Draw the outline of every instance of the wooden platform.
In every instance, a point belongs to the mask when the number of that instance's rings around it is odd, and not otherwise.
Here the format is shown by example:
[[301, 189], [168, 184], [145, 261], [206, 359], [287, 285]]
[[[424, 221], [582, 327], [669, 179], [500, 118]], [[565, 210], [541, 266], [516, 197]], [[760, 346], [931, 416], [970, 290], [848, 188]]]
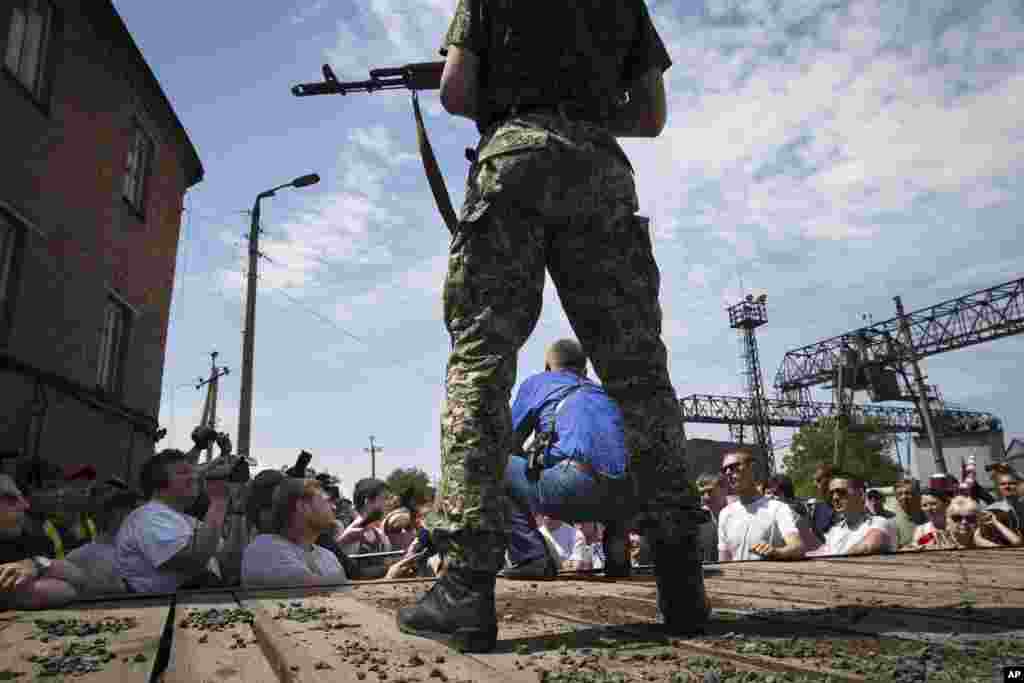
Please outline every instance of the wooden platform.
[[[892, 681], [894, 666], [916, 666], [927, 643], [933, 643], [928, 656], [943, 659], [945, 669], [937, 680], [990, 682], [996, 668], [1016, 657], [1024, 663], [1024, 548], [805, 561], [733, 563], [706, 567], [706, 581], [715, 611], [704, 636], [682, 640], [666, 636], [657, 624], [656, 589], [649, 575], [614, 582], [597, 576], [565, 575], [556, 580], [529, 582], [498, 581], [499, 645], [494, 653], [463, 656], [431, 641], [400, 634], [394, 626], [394, 612], [429, 588], [429, 581], [372, 582], [337, 591], [181, 593], [176, 599], [142, 600], [135, 598], [44, 612], [0, 612], [0, 680], [110, 682], [130, 681], [275, 683], [279, 682], [518, 681], [702, 681], [706, 671], [748, 671], [746, 680]], [[98, 672], [40, 677], [44, 664], [27, 658], [63, 652], [73, 643], [85, 645], [107, 638], [94, 652], [109, 652]], [[47, 636], [38, 624], [69, 618], [88, 623], [115, 617], [132, 625], [120, 632], [81, 636]]]

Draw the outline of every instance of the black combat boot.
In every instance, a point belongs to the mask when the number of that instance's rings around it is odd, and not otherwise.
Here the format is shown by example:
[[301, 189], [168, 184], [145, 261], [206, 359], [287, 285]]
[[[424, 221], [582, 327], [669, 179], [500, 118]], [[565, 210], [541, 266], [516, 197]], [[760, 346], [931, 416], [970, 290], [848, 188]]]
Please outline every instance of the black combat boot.
[[625, 522], [618, 521], [604, 522], [604, 531], [602, 539], [602, 545], [604, 553], [604, 575], [613, 578], [625, 578], [631, 576], [630, 550], [628, 540], [628, 533]]
[[493, 650], [497, 640], [497, 621], [495, 603], [496, 576], [504, 554], [504, 539], [492, 534], [473, 534], [460, 539], [458, 550], [449, 557], [447, 569], [428, 592], [414, 606], [398, 609], [397, 622], [400, 631], [442, 642], [461, 652], [480, 653]]
[[652, 538], [651, 547], [655, 568], [658, 608], [665, 628], [671, 634], [681, 636], [702, 634], [711, 611], [705, 590], [701, 552], [697, 537], [688, 534], [671, 539]]

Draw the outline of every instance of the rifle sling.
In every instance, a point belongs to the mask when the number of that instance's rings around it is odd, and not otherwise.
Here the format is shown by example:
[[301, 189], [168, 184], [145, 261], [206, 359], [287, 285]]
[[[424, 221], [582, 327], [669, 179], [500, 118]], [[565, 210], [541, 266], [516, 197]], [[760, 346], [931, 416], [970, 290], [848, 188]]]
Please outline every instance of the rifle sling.
[[431, 190], [440, 213], [453, 237], [457, 233], [458, 222], [446, 187], [426, 132], [418, 102], [417, 90], [412, 90], [412, 102], [417, 131], [417, 139], [424, 168]]

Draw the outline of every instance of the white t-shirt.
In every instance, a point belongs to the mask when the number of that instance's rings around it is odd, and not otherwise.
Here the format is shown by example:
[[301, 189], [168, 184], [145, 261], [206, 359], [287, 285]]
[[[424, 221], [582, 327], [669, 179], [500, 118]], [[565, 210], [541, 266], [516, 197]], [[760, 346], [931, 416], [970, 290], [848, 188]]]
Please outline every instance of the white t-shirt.
[[342, 583], [348, 580], [344, 570], [334, 553], [316, 544], [307, 549], [277, 534], [260, 534], [245, 549], [242, 561], [242, 584], [248, 586], [310, 585]]
[[[185, 573], [159, 568], [189, 544], [199, 521], [195, 518], [181, 513], [158, 501], [150, 501], [130, 513], [119, 529], [116, 542], [116, 563], [121, 576], [135, 592], [174, 592], [192, 577]], [[216, 558], [211, 558], [209, 565], [210, 570], [219, 574]]]
[[553, 531], [545, 526], [544, 529], [554, 543], [558, 552], [558, 561], [561, 562], [580, 559], [574, 556], [574, 551], [577, 546], [577, 539], [579, 539], [581, 545], [585, 542], [585, 538], [582, 532], [572, 525], [567, 524], [563, 524]]
[[66, 559], [85, 573], [88, 579], [86, 590], [92, 594], [126, 592], [126, 586], [117, 568], [116, 549], [113, 544], [105, 543], [91, 542], [74, 550], [67, 554]]
[[739, 500], [729, 504], [719, 513], [718, 534], [718, 543], [719, 557], [725, 557], [726, 552], [731, 560], [764, 559], [749, 549], [754, 545], [764, 543], [776, 547], [783, 547], [785, 536], [799, 533], [796, 521], [796, 516], [790, 506], [776, 499], [762, 496], [745, 505]]
[[853, 547], [862, 542], [870, 530], [877, 529], [883, 533], [884, 539], [881, 551], [893, 551], [896, 546], [895, 539], [896, 535], [894, 525], [890, 520], [882, 517], [868, 515], [856, 527], [850, 527], [845, 520], [833, 525], [826, 534], [825, 542], [823, 548], [819, 549], [821, 554], [836, 555], [844, 555]]

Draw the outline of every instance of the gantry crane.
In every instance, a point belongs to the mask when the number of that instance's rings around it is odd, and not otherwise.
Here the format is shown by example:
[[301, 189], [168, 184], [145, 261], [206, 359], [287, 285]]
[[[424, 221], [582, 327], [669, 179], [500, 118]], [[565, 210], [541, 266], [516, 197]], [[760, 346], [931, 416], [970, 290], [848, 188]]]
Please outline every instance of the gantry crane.
[[[679, 399], [683, 422], [754, 426], [754, 411], [748, 397], [694, 394]], [[839, 411], [839, 405], [827, 402], [806, 402], [783, 399], [764, 399], [763, 420], [771, 427], [798, 428], [824, 418], [835, 418]], [[849, 409], [853, 432], [870, 420], [884, 433], [922, 433], [926, 430], [916, 409], [866, 404], [853, 404]], [[952, 434], [1003, 430], [1001, 421], [993, 414], [956, 409], [944, 409], [935, 415], [935, 426], [941, 434]]]
[[[809, 387], [832, 382], [839, 391], [839, 417], [848, 417], [851, 406], [844, 400], [845, 392], [867, 390], [874, 401], [905, 400], [910, 397], [917, 403], [921, 421], [932, 442], [936, 471], [947, 473], [937, 429], [931, 428], [933, 392], [929, 391], [917, 362], [922, 358], [1024, 332], [1024, 277], [907, 314], [903, 313], [902, 302], [896, 297], [897, 317], [787, 352], [776, 375], [775, 385], [781, 396], [806, 402]], [[905, 369], [910, 364], [914, 375], [913, 390]], [[900, 391], [899, 378], [903, 378], [909, 393]]]

